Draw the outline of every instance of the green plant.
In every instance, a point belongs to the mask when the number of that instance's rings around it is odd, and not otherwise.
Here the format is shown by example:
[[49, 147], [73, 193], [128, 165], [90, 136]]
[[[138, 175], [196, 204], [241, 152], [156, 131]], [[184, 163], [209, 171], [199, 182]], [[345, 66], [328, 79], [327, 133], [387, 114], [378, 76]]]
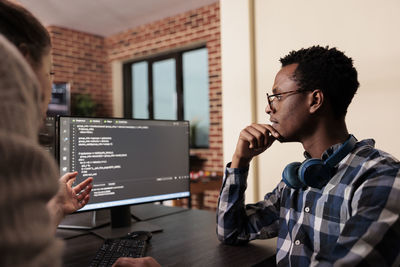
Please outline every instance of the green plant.
[[97, 105], [95, 101], [93, 100], [89, 94], [77, 93], [73, 93], [71, 97], [71, 111], [72, 115], [77, 116], [96, 116]]

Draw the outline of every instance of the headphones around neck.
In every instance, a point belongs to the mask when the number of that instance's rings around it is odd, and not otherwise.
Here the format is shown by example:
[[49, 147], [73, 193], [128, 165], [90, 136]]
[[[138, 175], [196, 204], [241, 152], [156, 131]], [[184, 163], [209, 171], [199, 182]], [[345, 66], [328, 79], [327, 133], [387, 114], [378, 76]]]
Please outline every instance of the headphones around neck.
[[303, 163], [297, 162], [293, 162], [287, 165], [284, 170], [282, 174], [283, 180], [288, 186], [294, 189], [299, 189], [307, 186], [320, 189], [327, 184], [333, 175], [334, 167], [354, 149], [357, 139], [351, 134], [348, 139], [330, 156], [324, 161], [320, 159], [310, 158], [312, 159], [306, 159]]

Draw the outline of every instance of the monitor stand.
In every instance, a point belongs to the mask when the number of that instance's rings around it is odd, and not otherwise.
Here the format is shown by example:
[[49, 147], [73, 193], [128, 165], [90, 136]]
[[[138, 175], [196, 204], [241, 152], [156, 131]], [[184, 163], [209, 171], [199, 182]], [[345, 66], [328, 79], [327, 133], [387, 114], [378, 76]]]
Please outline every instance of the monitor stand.
[[160, 226], [149, 223], [142, 221], [138, 221], [131, 219], [136, 217], [131, 214], [130, 206], [123, 206], [121, 207], [116, 207], [110, 208], [111, 221], [111, 225], [104, 227], [92, 230], [91, 232], [105, 239], [110, 238], [114, 238], [126, 236], [129, 233], [136, 231], [141, 231], [158, 232], [163, 230]]
[[109, 211], [105, 209], [106, 210], [102, 210], [87, 212], [70, 214], [63, 219], [58, 226], [58, 228], [65, 229], [85, 230], [89, 230], [93, 229], [109, 224], [110, 220]]

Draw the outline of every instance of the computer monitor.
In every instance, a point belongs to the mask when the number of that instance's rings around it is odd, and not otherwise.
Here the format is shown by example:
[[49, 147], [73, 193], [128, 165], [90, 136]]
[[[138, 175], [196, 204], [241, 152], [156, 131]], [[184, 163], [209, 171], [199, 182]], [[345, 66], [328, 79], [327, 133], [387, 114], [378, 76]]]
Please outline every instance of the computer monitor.
[[47, 151], [56, 159], [57, 157], [56, 136], [56, 118], [53, 116], [46, 116], [45, 120], [41, 126], [38, 139], [39, 139], [39, 144]]
[[68, 83], [53, 83], [52, 86], [52, 91], [50, 103], [48, 104], [47, 115], [48, 116], [66, 115], [70, 115], [71, 104], [70, 101], [70, 84]]
[[59, 156], [60, 176], [67, 172], [78, 171], [77, 184], [89, 177], [93, 177], [93, 186], [89, 203], [77, 212], [105, 209], [111, 209], [111, 225], [115, 227], [128, 227], [130, 223], [130, 205], [190, 197], [189, 158], [189, 121], [159, 120], [148, 120], [80, 117], [58, 116]]

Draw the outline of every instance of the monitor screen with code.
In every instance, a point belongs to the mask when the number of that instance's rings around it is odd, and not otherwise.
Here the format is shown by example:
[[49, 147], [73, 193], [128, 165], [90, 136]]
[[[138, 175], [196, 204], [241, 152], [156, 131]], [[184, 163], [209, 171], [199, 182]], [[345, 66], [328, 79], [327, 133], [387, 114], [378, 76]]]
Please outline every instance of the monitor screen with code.
[[58, 157], [61, 175], [75, 171], [79, 173], [75, 185], [89, 177], [93, 177], [93, 186], [89, 203], [78, 211], [85, 211], [173, 199], [190, 197], [189, 160], [189, 121], [148, 120], [77, 117], [59, 116], [59, 146]]

